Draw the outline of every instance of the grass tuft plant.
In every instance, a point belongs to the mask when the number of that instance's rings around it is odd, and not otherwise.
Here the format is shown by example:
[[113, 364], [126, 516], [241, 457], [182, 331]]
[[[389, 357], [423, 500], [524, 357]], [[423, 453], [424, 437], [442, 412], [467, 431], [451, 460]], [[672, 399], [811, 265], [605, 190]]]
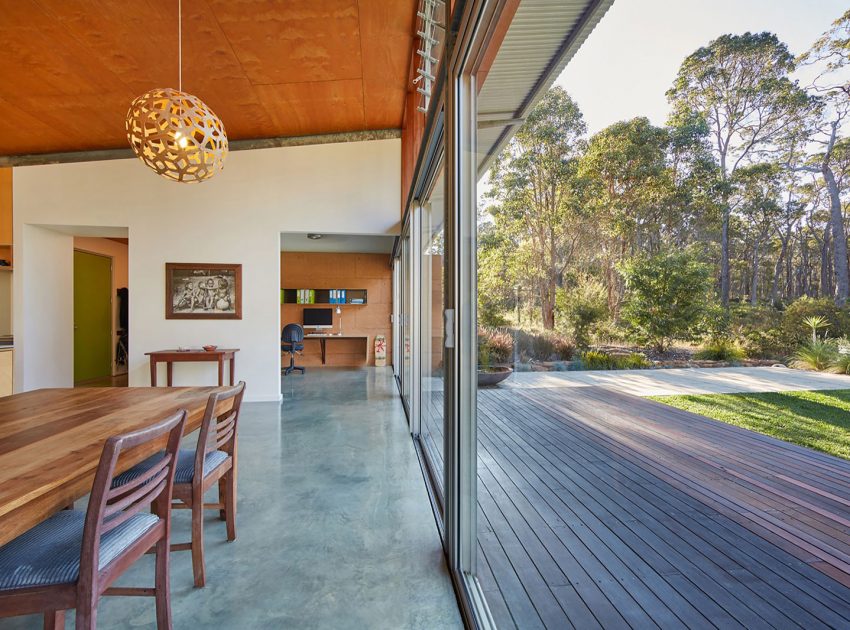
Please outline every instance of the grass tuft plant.
[[718, 337], [710, 340], [698, 351], [694, 354], [694, 358], [700, 360], [709, 360], [735, 362], [745, 358], [746, 355], [743, 349], [734, 341], [726, 337]]
[[829, 369], [835, 362], [838, 357], [838, 353], [834, 343], [830, 341], [826, 340], [815, 339], [814, 341], [802, 345], [794, 354], [789, 364], [793, 368], [806, 370], [821, 371]]

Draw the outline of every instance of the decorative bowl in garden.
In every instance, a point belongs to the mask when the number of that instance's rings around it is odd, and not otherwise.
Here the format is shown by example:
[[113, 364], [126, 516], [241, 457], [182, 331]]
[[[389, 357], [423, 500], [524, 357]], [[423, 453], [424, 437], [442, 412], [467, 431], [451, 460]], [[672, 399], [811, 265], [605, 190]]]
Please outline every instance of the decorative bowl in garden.
[[509, 377], [513, 371], [511, 367], [479, 367], [477, 374], [478, 387], [484, 387], [495, 386]]

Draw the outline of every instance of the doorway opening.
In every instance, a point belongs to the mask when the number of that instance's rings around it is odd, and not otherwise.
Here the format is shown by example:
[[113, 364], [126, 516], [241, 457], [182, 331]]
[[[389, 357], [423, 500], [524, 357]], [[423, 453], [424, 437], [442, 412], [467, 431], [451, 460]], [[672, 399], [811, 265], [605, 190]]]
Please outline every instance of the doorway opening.
[[74, 237], [74, 304], [73, 308], [74, 324], [74, 386], [104, 387], [115, 386], [120, 387], [128, 385], [128, 303], [129, 297], [127, 264], [129, 243], [127, 238]]

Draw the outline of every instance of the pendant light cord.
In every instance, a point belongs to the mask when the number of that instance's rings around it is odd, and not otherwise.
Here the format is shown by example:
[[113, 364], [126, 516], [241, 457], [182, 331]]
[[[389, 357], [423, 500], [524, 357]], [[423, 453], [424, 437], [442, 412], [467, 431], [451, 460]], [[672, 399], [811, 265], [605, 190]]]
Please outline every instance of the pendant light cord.
[[179, 79], [179, 91], [182, 91], [182, 0], [178, 0], [178, 53], [179, 73], [178, 71]]

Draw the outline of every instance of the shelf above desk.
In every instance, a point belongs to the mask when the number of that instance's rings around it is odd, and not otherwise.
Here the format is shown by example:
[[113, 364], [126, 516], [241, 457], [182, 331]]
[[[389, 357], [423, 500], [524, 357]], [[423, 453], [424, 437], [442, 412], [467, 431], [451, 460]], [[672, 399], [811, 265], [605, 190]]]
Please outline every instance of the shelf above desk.
[[[282, 304], [294, 304], [306, 306], [319, 305], [361, 306], [368, 303], [367, 289], [349, 289], [343, 288], [325, 289], [281, 288], [281, 294]], [[298, 297], [299, 291], [311, 291], [314, 301], [309, 302], [299, 302]], [[344, 301], [331, 301], [331, 291], [338, 292], [344, 292]]]

